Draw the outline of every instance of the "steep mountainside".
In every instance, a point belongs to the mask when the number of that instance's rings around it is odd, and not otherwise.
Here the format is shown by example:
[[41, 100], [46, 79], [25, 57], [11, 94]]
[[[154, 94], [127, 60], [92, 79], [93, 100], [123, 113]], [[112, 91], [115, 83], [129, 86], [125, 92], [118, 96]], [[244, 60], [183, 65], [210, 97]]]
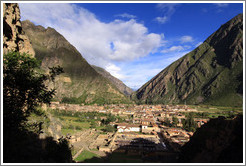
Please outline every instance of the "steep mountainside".
[[20, 10], [18, 4], [14, 3], [3, 3], [3, 52], [4, 54], [8, 52], [9, 51], [18, 51], [21, 53], [27, 53], [33, 55], [35, 54], [33, 49], [28, 38], [23, 31], [20, 19]]
[[111, 74], [104, 69], [93, 65], [91, 66], [100, 74], [104, 77], [106, 78], [113, 84], [123, 93], [127, 96], [131, 96], [130, 95], [133, 91], [132, 89], [128, 87], [120, 80], [111, 75]]
[[49, 27], [46, 29], [41, 26], [36, 26], [29, 21], [22, 21], [23, 29], [29, 38], [36, 54], [36, 58], [41, 61], [41, 68], [45, 71], [47, 71], [48, 67], [60, 65], [64, 69], [65, 73], [58, 77], [55, 82], [56, 94], [56, 99], [76, 103], [82, 103], [91, 104], [96, 103], [100, 104], [107, 103], [129, 103], [130, 101], [113, 85], [106, 79], [95, 71], [87, 62], [75, 48], [60, 34], [54, 29]]
[[194, 50], [173, 63], [166, 68], [144, 85], [131, 97], [134, 99], [143, 103], [181, 103], [196, 104], [200, 103], [218, 105], [238, 106], [242, 106], [243, 82], [243, 15], [239, 14], [221, 27], [199, 46]]

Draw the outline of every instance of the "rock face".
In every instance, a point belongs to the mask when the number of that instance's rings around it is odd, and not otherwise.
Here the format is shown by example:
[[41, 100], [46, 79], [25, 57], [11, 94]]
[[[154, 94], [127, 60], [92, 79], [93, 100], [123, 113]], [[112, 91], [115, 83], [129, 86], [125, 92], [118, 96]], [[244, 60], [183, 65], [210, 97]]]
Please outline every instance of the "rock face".
[[56, 100], [65, 100], [71, 103], [99, 104], [110, 103], [130, 103], [131, 101], [124, 96], [119, 90], [106, 79], [95, 71], [87, 62], [76, 49], [76, 48], [69, 43], [65, 38], [54, 29], [49, 27], [47, 29], [41, 26], [36, 26], [28, 20], [22, 22], [23, 26], [23, 29], [31, 41], [36, 55], [34, 56], [41, 61], [41, 68], [47, 72], [49, 67], [60, 65], [64, 70], [65, 73], [59, 76], [56, 80], [54, 85], [49, 85], [50, 87], [55, 85], [56, 91]]
[[166, 68], [144, 85], [131, 97], [134, 99], [142, 103], [177, 103], [198, 104], [200, 103], [217, 105], [238, 106], [242, 106], [243, 82], [243, 15], [239, 14], [221, 27], [199, 46], [194, 50], [173, 63]]
[[180, 155], [180, 162], [205, 163], [242, 163], [243, 161], [243, 116], [239, 116], [233, 120], [223, 119], [221, 116], [217, 119], [211, 119], [208, 123], [204, 125], [196, 131], [189, 141], [182, 147]]
[[27, 53], [33, 55], [35, 54], [31, 44], [28, 38], [23, 31], [20, 19], [20, 12], [18, 4], [14, 3], [3, 3], [3, 53], [5, 54], [10, 51], [17, 51], [21, 53]]
[[119, 90], [121, 92], [127, 96], [131, 96], [130, 95], [133, 91], [132, 89], [128, 87], [120, 80], [111, 75], [111, 74], [102, 68], [92, 65], [93, 68], [100, 74], [104, 77], [108, 79], [112, 84], [116, 86]]

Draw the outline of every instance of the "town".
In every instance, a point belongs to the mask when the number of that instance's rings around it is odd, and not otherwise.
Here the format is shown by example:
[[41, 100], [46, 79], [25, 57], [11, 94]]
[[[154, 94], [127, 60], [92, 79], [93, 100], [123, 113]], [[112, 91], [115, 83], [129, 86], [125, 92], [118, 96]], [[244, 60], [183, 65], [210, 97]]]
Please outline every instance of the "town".
[[[194, 117], [192, 118], [193, 126], [183, 126], [190, 124], [189, 113], [200, 113], [197, 110], [186, 105], [132, 105], [116, 104], [99, 106], [97, 105], [81, 105], [52, 102], [48, 108], [54, 110], [61, 110], [65, 113], [72, 113], [72, 115], [80, 113], [90, 113], [99, 114], [104, 116], [97, 117], [96, 114], [93, 118], [98, 126], [102, 126], [102, 123], [107, 120], [107, 115], [118, 117], [115, 120], [109, 121], [108, 125], [115, 129], [109, 132], [101, 133], [96, 127], [92, 127], [86, 130], [78, 131], [74, 133], [69, 132], [65, 133], [69, 140], [70, 143], [76, 150], [75, 158], [84, 150], [92, 151], [99, 156], [105, 156], [109, 153], [115, 152], [131, 154], [141, 154], [149, 152], [158, 154], [170, 152], [179, 152], [180, 148], [187, 142], [188, 142], [196, 129], [209, 121], [209, 118], [200, 116], [200, 118]], [[59, 130], [62, 130], [63, 125], [60, 125]], [[57, 134], [57, 140], [59, 137]]]

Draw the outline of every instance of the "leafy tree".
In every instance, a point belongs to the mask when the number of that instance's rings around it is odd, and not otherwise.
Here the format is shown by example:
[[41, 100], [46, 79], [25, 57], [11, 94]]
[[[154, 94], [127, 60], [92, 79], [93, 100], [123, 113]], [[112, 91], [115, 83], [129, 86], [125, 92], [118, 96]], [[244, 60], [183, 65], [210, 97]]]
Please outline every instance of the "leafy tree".
[[110, 125], [107, 125], [104, 130], [106, 132], [113, 132], [117, 129], [116, 128]]
[[110, 114], [108, 114], [107, 119], [108, 122], [111, 123], [109, 122], [113, 122], [117, 119], [116, 118], [114, 115]]
[[39, 72], [40, 63], [34, 58], [29, 55], [16, 52], [12, 52], [3, 56], [3, 128], [3, 134], [4, 154], [3, 158], [4, 162], [71, 162], [71, 152], [66, 139], [62, 138], [57, 141], [59, 142], [54, 141], [52, 137], [50, 137], [43, 139], [39, 139], [39, 132], [42, 128], [42, 126], [36, 126], [40, 128], [37, 133], [27, 129], [27, 120], [31, 113], [36, 111], [36, 107], [43, 103], [50, 103], [51, 100], [55, 93], [55, 89], [48, 89], [45, 83], [48, 81], [54, 81], [55, 76], [63, 72], [63, 70], [60, 66], [51, 68], [49, 74], [43, 74]]
[[55, 76], [63, 72], [63, 69], [59, 67], [52, 68], [48, 75], [39, 73], [37, 70], [40, 65], [38, 61], [30, 56], [25, 54], [21, 55], [17, 52], [12, 52], [4, 55], [3, 60], [3, 102], [4, 110], [3, 114], [4, 118], [4, 126], [13, 129], [22, 127], [22, 123], [26, 121], [31, 112], [35, 109], [35, 107], [42, 103], [49, 103], [53, 97], [55, 93], [55, 89], [49, 90], [45, 83], [45, 82], [50, 80], [54, 81]]
[[177, 117], [173, 117], [172, 120], [173, 121], [172, 124], [174, 127], [177, 127], [178, 122], [178, 118]]
[[121, 117], [117, 117], [118, 120], [116, 121], [119, 123], [123, 123], [125, 120], [122, 118]]
[[103, 119], [101, 120], [102, 124], [107, 125], [111, 122], [112, 122], [116, 121], [116, 117], [114, 115], [110, 114], [108, 114], [107, 117], [106, 121], [105, 119]]
[[164, 125], [167, 126], [171, 127], [171, 125], [172, 125], [170, 121], [166, 116], [164, 120]]
[[195, 131], [197, 127], [197, 123], [195, 122], [193, 118], [194, 114], [193, 113], [189, 113], [186, 119], [184, 120], [182, 120], [183, 127], [185, 130], [194, 132]]

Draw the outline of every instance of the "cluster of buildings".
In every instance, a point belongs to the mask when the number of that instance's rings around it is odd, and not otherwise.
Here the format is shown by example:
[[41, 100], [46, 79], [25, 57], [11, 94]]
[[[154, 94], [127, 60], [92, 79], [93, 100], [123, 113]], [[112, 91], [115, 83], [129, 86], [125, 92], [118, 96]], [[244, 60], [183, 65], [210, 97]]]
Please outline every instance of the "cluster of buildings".
[[[54, 102], [49, 106], [54, 109], [60, 109], [70, 111], [92, 112], [107, 113], [122, 117], [127, 117], [125, 123], [110, 122], [111, 125], [117, 126], [117, 134], [111, 137], [110, 141], [107, 146], [100, 146], [99, 150], [107, 152], [113, 150], [118, 149], [124, 145], [125, 148], [138, 147], [141, 142], [136, 146], [136, 139], [145, 137], [149, 139], [150, 138], [154, 140], [155, 144], [151, 145], [147, 145], [145, 148], [156, 149], [156, 145], [165, 149], [167, 147], [160, 143], [156, 143], [156, 140], [162, 140], [162, 143], [166, 142], [170, 142], [170, 146], [174, 149], [178, 149], [178, 147], [189, 141], [190, 137], [193, 133], [186, 131], [182, 129], [182, 119], [187, 119], [183, 113], [184, 112], [192, 112], [197, 111], [192, 109], [185, 105], [180, 106], [178, 105], [174, 106], [170, 105], [123, 105], [125, 104], [109, 105], [100, 106], [94, 105], [87, 105], [65, 104], [61, 104], [57, 102]], [[199, 127], [205, 123], [207, 123], [208, 119], [198, 119], [194, 119]], [[171, 127], [163, 125], [166, 121], [172, 124], [174, 120], [174, 116], [176, 119], [176, 123], [175, 127]], [[126, 139], [126, 134], [127, 136], [128, 139]]]

